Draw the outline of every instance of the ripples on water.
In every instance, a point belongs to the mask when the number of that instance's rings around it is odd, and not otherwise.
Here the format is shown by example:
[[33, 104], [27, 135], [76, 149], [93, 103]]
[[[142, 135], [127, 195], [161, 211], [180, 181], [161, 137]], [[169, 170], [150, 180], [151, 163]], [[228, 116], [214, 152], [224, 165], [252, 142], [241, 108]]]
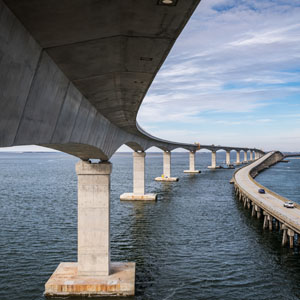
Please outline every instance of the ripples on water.
[[286, 163], [279, 163], [275, 165], [261, 173], [256, 179], [263, 185], [267, 187], [277, 193], [287, 198], [300, 204], [300, 159], [296, 158], [289, 158], [285, 159], [290, 162]]
[[[159, 200], [155, 203], [119, 202], [120, 193], [132, 191], [132, 154], [117, 154], [112, 158], [113, 165], [111, 203], [111, 241], [112, 261], [136, 261], [136, 293], [135, 300], [190, 299], [300, 299], [300, 261], [298, 251], [280, 247], [280, 235], [276, 232], [263, 231], [261, 221], [251, 218], [249, 210], [245, 210], [233, 197], [233, 187], [228, 183], [234, 170], [221, 170], [213, 171], [205, 169], [210, 162], [210, 154], [200, 152], [197, 156], [197, 164], [203, 173], [198, 175], [187, 175], [182, 172], [188, 165], [188, 153], [172, 154], [172, 174], [180, 178], [179, 183], [159, 183], [152, 180], [162, 173], [162, 154], [148, 154], [146, 159], [147, 167], [147, 191], [159, 193]], [[29, 154], [0, 154], [1, 179], [0, 190], [0, 300], [43, 300], [44, 284], [61, 261], [76, 261], [77, 241], [77, 198], [76, 175], [74, 169], [77, 159], [63, 154]], [[287, 182], [292, 183], [282, 175], [277, 185]], [[218, 153], [218, 160], [225, 160], [225, 155]], [[266, 172], [272, 172], [272, 168], [261, 175], [268, 177]], [[286, 168], [289, 164], [282, 164], [278, 167]]]

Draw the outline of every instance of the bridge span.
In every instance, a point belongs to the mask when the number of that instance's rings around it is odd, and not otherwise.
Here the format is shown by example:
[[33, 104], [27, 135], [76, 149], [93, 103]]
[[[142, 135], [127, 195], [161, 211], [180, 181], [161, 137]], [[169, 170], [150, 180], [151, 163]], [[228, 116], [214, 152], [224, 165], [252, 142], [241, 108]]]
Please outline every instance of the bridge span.
[[[294, 209], [290, 209], [283, 206], [285, 202], [289, 201], [289, 199], [283, 197], [264, 187], [253, 179], [260, 171], [282, 160], [285, 156], [281, 153], [277, 151], [273, 151], [266, 154], [262, 157], [254, 162], [238, 170], [233, 177], [233, 181], [235, 188], [235, 193], [238, 199], [244, 203], [244, 207], [248, 208], [252, 210], [251, 215], [261, 219], [262, 215], [264, 219], [263, 228], [273, 229], [274, 223], [276, 229], [279, 229], [282, 234], [282, 243], [283, 247], [287, 242], [292, 249], [294, 245], [294, 239], [295, 233], [300, 235], [300, 207], [296, 203]], [[264, 194], [260, 194], [257, 190], [262, 188], [267, 192]], [[300, 238], [296, 239], [300, 244]]]
[[[156, 199], [155, 195], [145, 193], [145, 151], [154, 146], [164, 151], [164, 176], [157, 180], [164, 181], [176, 180], [171, 175], [171, 151], [180, 147], [190, 152], [190, 167], [186, 172], [195, 173], [195, 152], [204, 148], [212, 151], [212, 169], [216, 168], [216, 152], [222, 149], [226, 151], [226, 163], [230, 165], [230, 151], [234, 150], [238, 153], [236, 163], [240, 164], [240, 152], [244, 151], [244, 161], [250, 160], [257, 159], [264, 152], [255, 148], [243, 148], [181, 143], [164, 140], [153, 136], [141, 129], [136, 120], [139, 108], [155, 76], [200, 0], [113, 0], [66, 0], [36, 1], [0, 0], [0, 147], [24, 145], [39, 145], [65, 152], [80, 158], [76, 168], [78, 179], [78, 263], [61, 263], [46, 285], [45, 296], [70, 295], [134, 295], [135, 263], [114, 263], [110, 261], [110, 177], [112, 166], [109, 160], [121, 145], [128, 145], [134, 152], [134, 192], [122, 198], [145, 200]], [[90, 159], [99, 159], [99, 163], [91, 163]]]

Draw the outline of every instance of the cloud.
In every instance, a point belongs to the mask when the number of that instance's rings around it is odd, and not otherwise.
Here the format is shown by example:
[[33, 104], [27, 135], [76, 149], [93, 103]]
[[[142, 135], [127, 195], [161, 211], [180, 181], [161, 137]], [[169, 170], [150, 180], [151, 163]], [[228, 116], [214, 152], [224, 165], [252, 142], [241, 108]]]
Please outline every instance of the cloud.
[[[142, 126], [155, 128], [157, 122], [167, 128], [177, 122], [177, 129], [185, 127], [185, 134], [177, 134], [184, 141], [188, 141], [189, 131], [193, 125], [218, 124], [220, 129], [211, 134], [217, 139], [224, 134], [222, 125], [231, 125], [236, 127], [249, 125], [245, 119], [252, 115], [260, 126], [278, 121], [280, 113], [270, 119], [270, 112], [274, 113], [274, 107], [286, 115], [297, 112], [286, 110], [294, 104], [292, 100], [300, 97], [300, 2], [284, 0], [273, 1], [269, 0], [207, 0], [200, 3], [193, 16], [180, 36], [166, 61], [156, 77], [142, 105], [138, 116], [138, 120]], [[253, 136], [253, 144], [259, 138]], [[213, 114], [218, 114], [218, 118]]]

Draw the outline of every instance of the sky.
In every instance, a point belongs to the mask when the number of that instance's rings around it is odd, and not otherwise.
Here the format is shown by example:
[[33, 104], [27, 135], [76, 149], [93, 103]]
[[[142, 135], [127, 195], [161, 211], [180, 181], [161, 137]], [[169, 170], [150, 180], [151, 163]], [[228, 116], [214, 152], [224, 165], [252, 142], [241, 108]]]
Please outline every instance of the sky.
[[[146, 131], [158, 137], [179, 142], [254, 147], [265, 150], [300, 151], [300, 0], [202, 0], [175, 44], [153, 83], [141, 106], [138, 116], [138, 122]], [[25, 150], [34, 151], [42, 148], [29, 146], [16, 149], [21, 151]], [[120, 150], [127, 150], [123, 146]]]
[[155, 79], [139, 111], [138, 121], [143, 128], [152, 134], [166, 139], [192, 143], [255, 147], [265, 150], [300, 151], [300, 0], [238, 0], [202, 0], [182, 33]]

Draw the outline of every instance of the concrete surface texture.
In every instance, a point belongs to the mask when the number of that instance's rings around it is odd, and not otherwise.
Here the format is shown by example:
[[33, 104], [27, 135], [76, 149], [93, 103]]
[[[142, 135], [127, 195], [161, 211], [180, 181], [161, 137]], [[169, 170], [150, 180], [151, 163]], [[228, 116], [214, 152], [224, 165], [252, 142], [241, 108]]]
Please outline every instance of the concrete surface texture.
[[91, 276], [110, 275], [110, 177], [112, 166], [110, 163], [92, 163], [79, 161], [76, 166], [76, 171], [78, 178], [78, 275]]
[[145, 159], [146, 153], [144, 152], [133, 152], [133, 193], [137, 195], [144, 195], [145, 193]]
[[189, 168], [188, 170], [184, 170], [184, 173], [199, 173], [202, 171], [198, 170], [195, 170], [195, 153], [197, 152], [193, 151], [190, 151], [189, 156]]
[[77, 263], [71, 263], [61, 263], [57, 268], [45, 285], [45, 294], [46, 298], [58, 297], [83, 296], [81, 297], [104, 296], [133, 296], [135, 292], [135, 263], [130, 262], [124, 263], [117, 263], [115, 262], [111, 263], [111, 274], [107, 276], [78, 276], [78, 267]]
[[171, 177], [171, 152], [169, 151], [164, 151], [163, 154], [163, 173], [161, 177], [156, 177], [155, 180], [158, 181], [163, 181], [172, 182], [180, 180], [176, 177]]
[[170, 151], [176, 148], [183, 148], [190, 151], [201, 149], [222, 149], [222, 146], [185, 144], [167, 141], [154, 137], [142, 130], [136, 122], [136, 115], [147, 90], [178, 36], [198, 4], [199, 0], [178, 1], [175, 6], [162, 5], [156, 0], [135, 1], [131, 0], [102, 1], [84, 0], [55, 0], [41, 4], [34, 0], [21, 1], [13, 0], [0, 0], [0, 80], [1, 99], [0, 104], [0, 147], [36, 144], [59, 150], [84, 159], [93, 158], [108, 160], [121, 145], [125, 144], [137, 151], [144, 151], [153, 146]]
[[146, 153], [144, 152], [133, 152], [133, 193], [124, 193], [120, 196], [120, 200], [138, 200], [143, 201], [156, 200], [158, 195], [154, 194], [145, 194], [145, 161]]
[[226, 151], [226, 164], [229, 165], [230, 165], [231, 161], [230, 163], [230, 151]]
[[236, 156], [236, 164], [239, 165], [240, 163], [240, 151], [237, 151]]
[[217, 165], [216, 164], [216, 151], [212, 151], [211, 156], [212, 154], [211, 159], [211, 166], [207, 167], [211, 169], [216, 169]]

